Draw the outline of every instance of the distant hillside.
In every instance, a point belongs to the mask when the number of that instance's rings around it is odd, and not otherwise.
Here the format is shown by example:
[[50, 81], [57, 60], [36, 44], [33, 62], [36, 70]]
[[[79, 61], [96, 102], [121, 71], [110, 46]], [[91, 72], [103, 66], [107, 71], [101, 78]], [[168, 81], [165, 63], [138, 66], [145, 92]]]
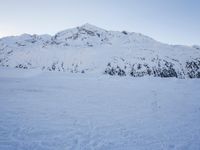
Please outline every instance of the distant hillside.
[[2, 38], [0, 40], [0, 67], [12, 67], [26, 69], [35, 68], [39, 68], [43, 70], [54, 71], [59, 71], [77, 73], [96, 73], [114, 75], [140, 77], [145, 76], [166, 77], [189, 78], [200, 78], [200, 46], [193, 46], [169, 45], [161, 43], [151, 38], [139, 33], [121, 31], [123, 32], [115, 31], [108, 31], [86, 23], [85, 25], [59, 32], [53, 36], [47, 35], [34, 35], [24, 34], [20, 36], [14, 36]]

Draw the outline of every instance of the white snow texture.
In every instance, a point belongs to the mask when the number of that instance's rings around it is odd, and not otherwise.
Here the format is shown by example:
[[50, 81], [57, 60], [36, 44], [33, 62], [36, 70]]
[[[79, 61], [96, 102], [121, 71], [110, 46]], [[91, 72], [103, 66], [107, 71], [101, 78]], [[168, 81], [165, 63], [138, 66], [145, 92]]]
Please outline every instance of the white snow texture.
[[149, 37], [136, 33], [112, 31], [108, 31], [89, 24], [60, 32], [53, 36], [47, 35], [32, 35], [26, 34], [19, 36], [7, 37], [0, 39], [0, 150], [200, 150], [200, 79], [200, 55], [200, 46], [196, 45], [192, 46], [179, 46], [163, 44]]
[[170, 45], [164, 44], [144, 35], [137, 33], [122, 31], [123, 32], [113, 31], [108, 31], [86, 23], [85, 25], [75, 28], [62, 31], [53, 36], [47, 35], [32, 35], [26, 34], [19, 36], [7, 37], [0, 39], [0, 66], [6, 67], [27, 69], [34, 68], [38, 68], [42, 70], [57, 71], [77, 73], [93, 73], [114, 75], [139, 77], [144, 76], [166, 77], [189, 78], [200, 78], [200, 49], [198, 45], [192, 46]]
[[42, 72], [38, 70], [25, 70], [1, 69], [0, 81], [0, 150], [162, 150], [200, 150], [200, 79], [186, 79], [182, 80], [174, 78], [158, 78], [146, 77], [140, 78], [103, 76], [89, 75], [70, 74], [58, 72]]

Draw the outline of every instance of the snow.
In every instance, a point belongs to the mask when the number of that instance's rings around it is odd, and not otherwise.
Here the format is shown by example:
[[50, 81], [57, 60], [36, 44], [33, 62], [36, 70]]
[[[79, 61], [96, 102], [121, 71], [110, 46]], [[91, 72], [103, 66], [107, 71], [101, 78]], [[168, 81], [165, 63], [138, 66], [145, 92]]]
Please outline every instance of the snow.
[[0, 150], [7, 150], [80, 150], [130, 150], [134, 149], [141, 150], [158, 150], [162, 149], [166, 150], [170, 149], [179, 150], [200, 150], [200, 80], [196, 79], [182, 79], [170, 78], [166, 79], [149, 77], [138, 78], [124, 77], [116, 77], [94, 74], [75, 74], [56, 72], [42, 72], [37, 70], [18, 70], [16, 69], [0, 68]]
[[[139, 33], [127, 32], [126, 33], [117, 31], [109, 31], [86, 23], [85, 25], [59, 32], [53, 36], [47, 35], [34, 35], [24, 34], [20, 36], [7, 37], [0, 39], [0, 67], [21, 68], [32, 69], [37, 68], [43, 70], [70, 72], [75, 72], [96, 73], [103, 74], [107, 68], [107, 64], [110, 63], [116, 66], [120, 66], [126, 73], [126, 75], [130, 75], [130, 73], [136, 65], [148, 65], [148, 68], [143, 69], [147, 72], [148, 69], [154, 72], [156, 67], [157, 70], [168, 70], [168, 72], [175, 70], [178, 78], [200, 78], [200, 51], [198, 46], [193, 46], [170, 45], [159, 42], [149, 37]], [[172, 66], [170, 67], [165, 65], [167, 61]], [[135, 69], [135, 72], [142, 72], [139, 70]], [[152, 73], [151, 76], [158, 76]]]

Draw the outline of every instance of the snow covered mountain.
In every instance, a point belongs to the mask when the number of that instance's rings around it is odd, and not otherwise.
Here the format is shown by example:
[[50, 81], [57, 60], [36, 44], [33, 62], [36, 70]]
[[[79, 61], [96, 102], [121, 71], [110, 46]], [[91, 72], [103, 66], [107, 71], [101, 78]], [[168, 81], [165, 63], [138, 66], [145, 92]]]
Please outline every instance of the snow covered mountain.
[[192, 46], [170, 45], [164, 44], [144, 35], [137, 33], [122, 31], [123, 32], [113, 31], [108, 31], [86, 23], [85, 25], [59, 32], [53, 36], [47, 35], [34, 35], [24, 34], [20, 36], [14, 36], [2, 38], [0, 40], [0, 67], [12, 67], [25, 69], [38, 68], [43, 70], [68, 72], [77, 73], [99, 73], [104, 74], [124, 76], [128, 75], [136, 77], [146, 76], [165, 77], [190, 78], [200, 78], [200, 46]]

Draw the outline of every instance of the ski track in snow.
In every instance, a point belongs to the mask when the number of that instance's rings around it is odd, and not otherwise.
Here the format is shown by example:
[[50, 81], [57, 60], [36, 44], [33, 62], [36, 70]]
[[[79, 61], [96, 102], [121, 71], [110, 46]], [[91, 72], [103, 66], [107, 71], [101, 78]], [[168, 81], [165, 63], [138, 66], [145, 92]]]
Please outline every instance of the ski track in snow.
[[31, 77], [27, 71], [16, 71], [16, 78], [13, 71], [8, 69], [0, 71], [4, 72], [0, 77], [0, 150], [95, 150], [130, 150], [134, 149], [139, 150], [172, 150], [200, 150], [200, 80], [196, 79], [188, 80], [184, 80], [172, 78], [167, 79], [155, 78], [137, 78], [125, 77], [91, 76], [60, 73], [32, 73], [35, 75]]

